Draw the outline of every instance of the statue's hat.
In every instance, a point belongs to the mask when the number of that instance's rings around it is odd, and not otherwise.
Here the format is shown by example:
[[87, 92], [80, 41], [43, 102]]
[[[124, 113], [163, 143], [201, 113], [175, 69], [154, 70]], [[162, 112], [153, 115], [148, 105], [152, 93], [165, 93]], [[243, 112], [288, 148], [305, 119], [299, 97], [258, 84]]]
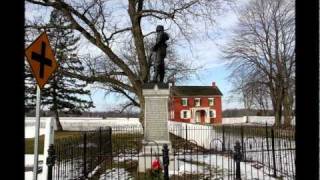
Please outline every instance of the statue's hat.
[[158, 25], [156, 28], [156, 30], [157, 32], [162, 31], [164, 31], [164, 27], [162, 25]]

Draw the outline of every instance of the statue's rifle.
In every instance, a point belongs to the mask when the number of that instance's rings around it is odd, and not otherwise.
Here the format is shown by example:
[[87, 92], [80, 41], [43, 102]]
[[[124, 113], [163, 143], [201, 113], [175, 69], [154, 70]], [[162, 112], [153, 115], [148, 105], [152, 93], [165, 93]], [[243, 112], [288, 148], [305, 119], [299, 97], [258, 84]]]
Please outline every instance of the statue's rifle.
[[152, 50], [148, 58], [148, 69], [150, 69], [153, 63], [152, 58], [154, 52]]
[[148, 76], [147, 79], [149, 79], [150, 73], [150, 69], [153, 64], [153, 62], [152, 57], [154, 52], [152, 50], [147, 60], [148, 74], [147, 72]]

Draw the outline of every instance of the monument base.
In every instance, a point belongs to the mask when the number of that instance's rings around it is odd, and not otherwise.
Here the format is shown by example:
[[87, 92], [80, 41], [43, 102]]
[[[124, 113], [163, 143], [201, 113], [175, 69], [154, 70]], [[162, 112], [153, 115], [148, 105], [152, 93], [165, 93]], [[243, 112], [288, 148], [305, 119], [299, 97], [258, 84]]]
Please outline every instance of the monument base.
[[163, 145], [166, 144], [168, 145], [169, 153], [169, 165], [168, 169], [171, 170], [175, 170], [173, 169], [174, 165], [174, 159], [172, 147], [170, 141], [152, 141], [150, 142], [143, 142], [142, 152], [139, 153], [138, 164], [138, 172], [145, 172], [150, 169], [151, 169], [152, 165], [152, 161], [158, 158], [160, 162], [162, 169], [163, 167], [163, 155], [162, 148], [163, 150]]
[[168, 127], [168, 122], [169, 117], [168, 110], [168, 102], [170, 91], [168, 84], [162, 83], [146, 83], [143, 87], [143, 95], [145, 100], [144, 131], [144, 139], [141, 153], [139, 153], [139, 159], [138, 172], [145, 172], [152, 167], [152, 161], [158, 158], [163, 168], [163, 153], [162, 151], [164, 143], [168, 145], [169, 153], [169, 169], [172, 170], [174, 162], [172, 152], [172, 147], [170, 141]]

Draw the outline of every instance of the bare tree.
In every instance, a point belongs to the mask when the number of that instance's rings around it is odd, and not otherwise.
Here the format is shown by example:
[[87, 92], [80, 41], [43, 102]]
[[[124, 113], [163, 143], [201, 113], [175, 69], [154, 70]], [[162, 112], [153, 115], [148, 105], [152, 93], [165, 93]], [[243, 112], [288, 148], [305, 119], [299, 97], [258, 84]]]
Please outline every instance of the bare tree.
[[[163, 0], [159, 1], [149, 0], [130, 0], [126, 1], [90, 0], [26, 0], [31, 4], [40, 6], [48, 9], [53, 8], [62, 12], [65, 17], [69, 19], [69, 24], [57, 28], [75, 29], [93, 45], [102, 52], [105, 63], [105, 68], [100, 68], [101, 71], [65, 72], [65, 75], [76, 77], [90, 83], [97, 82], [123, 95], [129, 99], [133, 105], [139, 106], [141, 111], [140, 120], [143, 121], [144, 109], [144, 99], [142, 95], [142, 85], [150, 80], [150, 67], [148, 63], [148, 50], [146, 44], [146, 38], [150, 37], [154, 32], [147, 27], [155, 27], [159, 21], [165, 22], [167, 27], [170, 29], [171, 41], [176, 42], [180, 40], [184, 40], [190, 43], [190, 39], [196, 36], [196, 32], [204, 27], [207, 29], [214, 23], [214, 18], [226, 0]], [[131, 52], [127, 54], [122, 52], [129, 46]], [[167, 73], [167, 80], [174, 76]], [[28, 25], [25, 27], [31, 27], [34, 25]]]
[[[242, 102], [244, 103], [244, 108], [249, 112], [254, 109], [257, 109], [261, 111], [261, 115], [266, 114], [269, 109], [269, 100], [270, 94], [267, 87], [263, 84], [259, 83], [259, 80], [254, 78], [260, 78], [257, 76], [247, 76], [246, 72], [239, 71], [235, 71], [228, 77], [231, 81], [233, 88], [231, 91], [234, 95], [239, 95], [238, 99]], [[231, 64], [231, 68], [233, 67]]]
[[[198, 68], [189, 62], [183, 62], [181, 58], [175, 53], [173, 46], [169, 46], [167, 54], [166, 73], [165, 82], [172, 82], [177, 83], [187, 79], [192, 76], [190, 75], [195, 73]], [[108, 95], [112, 93], [117, 95], [117, 96], [126, 98], [128, 101], [121, 103], [118, 107], [120, 113], [128, 109], [132, 109], [132, 106], [140, 107], [139, 99], [135, 93], [122, 89], [109, 83], [102, 83], [97, 81], [95, 87], [101, 89], [105, 90], [105, 94]], [[107, 72], [110, 68], [113, 69], [117, 68], [111, 65], [110, 61], [106, 60], [104, 55], [93, 57], [89, 55], [82, 58], [85, 60], [83, 64], [86, 64], [88, 75], [93, 76], [98, 72]], [[133, 49], [131, 45], [128, 45], [128, 47], [122, 49], [121, 54], [135, 72], [138, 72], [137, 63], [136, 65], [137, 59], [137, 55], [131, 50]], [[151, 55], [147, 53], [148, 57], [149, 69], [150, 73], [148, 76], [152, 76], [153, 72], [154, 64], [150, 63], [150, 59]], [[151, 41], [146, 41], [145, 45], [148, 49], [152, 47]]]
[[[243, 87], [248, 87], [257, 88], [258, 86], [265, 87], [264, 96], [269, 94], [275, 114], [276, 124], [277, 126], [281, 124], [281, 117], [284, 115], [286, 126], [290, 125], [292, 115], [292, 109], [294, 101], [294, 86], [295, 56], [294, 51], [295, 45], [294, 2], [287, 0], [252, 0], [245, 8], [241, 9], [239, 16], [239, 24], [234, 34], [233, 38], [228, 44], [225, 50], [225, 57], [231, 61], [231, 67], [233, 70], [232, 77], [241, 77], [243, 81], [240, 81]], [[253, 93], [258, 94], [259, 90]]]

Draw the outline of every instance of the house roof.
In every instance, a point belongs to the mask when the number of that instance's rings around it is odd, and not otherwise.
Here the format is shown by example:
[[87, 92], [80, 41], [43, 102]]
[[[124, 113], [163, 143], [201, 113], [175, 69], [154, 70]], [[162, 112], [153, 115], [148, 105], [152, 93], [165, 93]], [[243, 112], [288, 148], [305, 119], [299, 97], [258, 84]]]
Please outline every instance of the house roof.
[[172, 87], [171, 88], [171, 92], [173, 96], [202, 96], [221, 95], [221, 96], [223, 95], [217, 86], [174, 86]]

